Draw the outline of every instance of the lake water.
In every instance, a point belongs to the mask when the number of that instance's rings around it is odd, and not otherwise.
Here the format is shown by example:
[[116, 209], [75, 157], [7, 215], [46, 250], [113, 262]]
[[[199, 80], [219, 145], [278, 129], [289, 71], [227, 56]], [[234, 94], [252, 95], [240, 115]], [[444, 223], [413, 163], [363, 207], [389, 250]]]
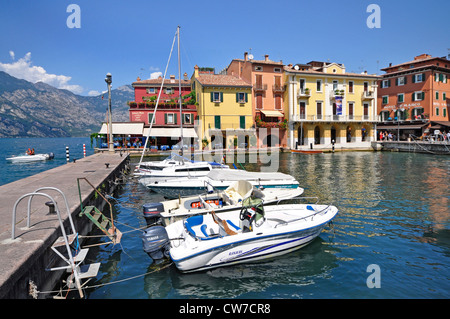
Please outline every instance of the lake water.
[[[373, 299], [407, 298], [446, 299], [450, 297], [450, 156], [387, 152], [337, 152], [311, 155], [283, 153], [273, 158], [281, 172], [293, 175], [305, 190], [304, 196], [318, 196], [320, 203], [331, 203], [340, 209], [332, 228], [327, 227], [315, 241], [301, 250], [270, 260], [221, 268], [192, 274], [182, 274], [171, 264], [154, 265], [142, 248], [139, 228], [146, 226], [142, 211], [142, 204], [163, 200], [160, 196], [150, 192], [130, 177], [113, 201], [116, 224], [123, 234], [121, 244], [91, 248], [87, 261], [102, 263], [98, 275], [87, 284], [86, 294], [88, 299], [143, 299], [242, 298], [259, 299], [366, 298]], [[87, 153], [92, 155], [89, 138], [71, 139], [0, 139], [1, 160], [0, 167], [1, 185], [65, 163], [65, 146], [69, 144], [71, 157], [80, 158], [82, 154], [82, 143], [86, 144]], [[29, 147], [34, 147], [37, 152], [55, 152], [55, 160], [37, 164], [12, 164], [4, 162], [5, 157], [23, 152]], [[259, 170], [263, 163], [243, 164], [249, 170]]]
[[[142, 204], [162, 200], [160, 196], [149, 192], [134, 179], [130, 179], [116, 198], [115, 207], [116, 219], [124, 225], [117, 225], [124, 234], [121, 245], [100, 247], [94, 254], [94, 260], [103, 263], [94, 285], [107, 285], [85, 291], [90, 299], [116, 298], [159, 298], [163, 299], [186, 298], [249, 298], [253, 299], [294, 298], [450, 298], [450, 233], [449, 229], [450, 205], [450, 157], [421, 154], [377, 152], [341, 152], [332, 154], [305, 155], [281, 153], [277, 160], [281, 171], [295, 176], [305, 189], [304, 196], [318, 196], [321, 203], [330, 203], [338, 207], [340, 211], [331, 228], [327, 228], [313, 243], [298, 251], [270, 260], [221, 268], [192, 274], [181, 274], [173, 264], [167, 268], [152, 264], [150, 258], [143, 252], [139, 228], [145, 226], [142, 210]], [[246, 169], [257, 170], [262, 164], [247, 164]]]

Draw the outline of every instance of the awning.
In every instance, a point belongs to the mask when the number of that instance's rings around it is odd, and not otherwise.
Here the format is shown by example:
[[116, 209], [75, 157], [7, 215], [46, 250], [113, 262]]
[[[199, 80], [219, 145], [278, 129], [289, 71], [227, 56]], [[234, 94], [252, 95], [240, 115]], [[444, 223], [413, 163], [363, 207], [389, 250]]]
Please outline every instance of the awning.
[[265, 116], [270, 117], [284, 117], [283, 113], [282, 113], [278, 111], [261, 110], [259, 111], [262, 112]]
[[[150, 137], [179, 137], [181, 136], [181, 132], [180, 128], [152, 128], [150, 133]], [[198, 138], [198, 136], [194, 128], [183, 128], [183, 138]], [[148, 136], [149, 128], [144, 128], [143, 133], [144, 136]]]
[[401, 129], [399, 130], [405, 129], [412, 130], [417, 129], [421, 129], [428, 124], [423, 124], [421, 125], [388, 125], [384, 126], [380, 125], [377, 125], [377, 130], [384, 130], [382, 129], [390, 130], [394, 130]]
[[[112, 131], [113, 135], [142, 135], [143, 130], [144, 128], [144, 124], [143, 122], [137, 123], [130, 123], [126, 122], [120, 123], [114, 123], [113, 121], [112, 126]], [[102, 126], [99, 132], [99, 134], [108, 134], [109, 132], [108, 124], [106, 123], [102, 123]]]
[[450, 127], [450, 121], [431, 121], [432, 129], [435, 126], [446, 127]]

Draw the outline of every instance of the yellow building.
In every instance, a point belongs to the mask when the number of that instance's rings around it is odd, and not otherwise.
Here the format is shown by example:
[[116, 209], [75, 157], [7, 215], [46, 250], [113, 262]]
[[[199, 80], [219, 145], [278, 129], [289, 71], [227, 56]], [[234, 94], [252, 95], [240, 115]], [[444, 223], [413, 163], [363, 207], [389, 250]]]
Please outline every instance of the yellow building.
[[199, 138], [210, 143], [212, 148], [231, 148], [235, 146], [243, 147], [245, 142], [247, 146], [254, 141], [256, 142], [254, 123], [252, 113], [252, 85], [243, 80], [231, 75], [214, 74], [214, 71], [210, 69], [201, 69], [196, 65], [192, 81], [192, 89], [196, 92]]
[[313, 61], [306, 64], [289, 65], [284, 67], [285, 84], [287, 84], [284, 102], [285, 114], [289, 114], [288, 145], [291, 149], [305, 149], [310, 148], [331, 149], [333, 145], [337, 148], [369, 148], [371, 141], [376, 140], [374, 127], [377, 120], [377, 81], [379, 77], [375, 75], [351, 73], [346, 73], [344, 65], [335, 63]]

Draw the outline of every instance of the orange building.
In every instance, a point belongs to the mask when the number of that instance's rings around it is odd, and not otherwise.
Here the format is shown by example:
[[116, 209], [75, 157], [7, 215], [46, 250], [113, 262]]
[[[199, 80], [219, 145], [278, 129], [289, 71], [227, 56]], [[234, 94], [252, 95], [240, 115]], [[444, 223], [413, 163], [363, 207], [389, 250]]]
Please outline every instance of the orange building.
[[[286, 147], [286, 129], [285, 116], [283, 106], [283, 99], [285, 88], [283, 81], [283, 61], [276, 62], [269, 59], [269, 55], [265, 55], [265, 60], [254, 60], [252, 55], [245, 52], [244, 59], [233, 59], [226, 70], [227, 74], [238, 77], [252, 84], [253, 88], [252, 100], [253, 110], [253, 116], [257, 131], [258, 143], [258, 147], [271, 146], [277, 146]], [[275, 145], [271, 144], [275, 141]], [[278, 130], [271, 130], [275, 128]], [[259, 129], [266, 128], [263, 130]]]
[[[378, 113], [380, 117], [380, 121], [377, 127], [378, 132], [390, 132], [395, 135], [395, 139], [406, 140], [410, 134], [419, 137], [424, 134], [431, 135], [436, 130], [448, 132], [450, 128], [450, 117], [449, 113], [450, 107], [450, 61], [445, 57], [433, 57], [427, 54], [423, 54], [416, 57], [411, 61], [395, 65], [391, 64], [381, 70], [386, 72], [378, 84]], [[381, 134], [377, 134], [378, 140]]]

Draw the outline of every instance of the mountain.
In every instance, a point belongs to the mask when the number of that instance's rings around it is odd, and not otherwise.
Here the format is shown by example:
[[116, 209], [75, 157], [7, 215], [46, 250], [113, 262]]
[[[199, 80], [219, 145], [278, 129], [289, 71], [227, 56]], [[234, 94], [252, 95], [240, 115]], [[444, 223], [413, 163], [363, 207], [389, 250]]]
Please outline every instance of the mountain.
[[[102, 100], [100, 96], [83, 96], [77, 95], [67, 90], [59, 89], [42, 82], [33, 83], [13, 77], [4, 72], [0, 71], [0, 137], [54, 137], [85, 136], [99, 131], [102, 122], [106, 121], [106, 115], [108, 99], [107, 92]], [[130, 84], [111, 90], [113, 121], [129, 121], [127, 101], [134, 100], [134, 91]]]

